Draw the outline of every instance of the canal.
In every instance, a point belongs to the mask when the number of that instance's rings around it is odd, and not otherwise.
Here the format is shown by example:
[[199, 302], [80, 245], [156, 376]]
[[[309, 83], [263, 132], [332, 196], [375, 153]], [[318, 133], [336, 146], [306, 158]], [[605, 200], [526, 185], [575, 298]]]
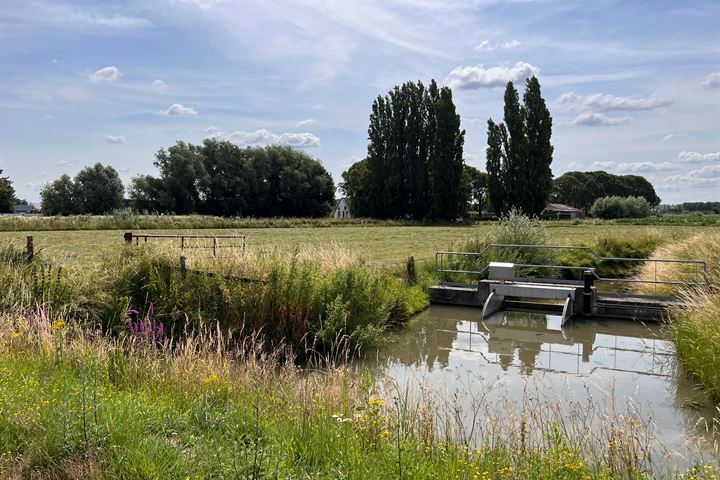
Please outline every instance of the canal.
[[[590, 422], [577, 428], [601, 428], [602, 421], [612, 416], [637, 414], [653, 427], [646, 433], [658, 439], [660, 456], [654, 460], [668, 467], [710, 460], [717, 464], [718, 408], [676, 361], [674, 347], [667, 334], [658, 324], [645, 324], [627, 320], [593, 319], [574, 320], [561, 329], [560, 316], [529, 312], [501, 311], [480, 322], [480, 309], [451, 306], [431, 306], [403, 328], [391, 334], [386, 344], [366, 354], [361, 364], [392, 384], [392, 389], [418, 401], [427, 401], [429, 396], [462, 420], [466, 432], [481, 432], [488, 416], [501, 420], [504, 413], [530, 403], [564, 415], [567, 421]], [[592, 416], [586, 414], [588, 409], [596, 409]]]

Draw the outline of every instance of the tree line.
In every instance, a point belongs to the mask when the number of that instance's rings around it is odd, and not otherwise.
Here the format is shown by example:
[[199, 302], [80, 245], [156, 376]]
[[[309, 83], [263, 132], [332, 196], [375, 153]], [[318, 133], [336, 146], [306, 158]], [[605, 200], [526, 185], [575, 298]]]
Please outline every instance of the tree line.
[[135, 210], [182, 214], [199, 213], [222, 216], [284, 217], [318, 217], [328, 214], [334, 200], [335, 187], [331, 176], [320, 162], [302, 151], [282, 146], [250, 147], [242, 148], [230, 142], [207, 138], [201, 146], [178, 141], [174, 146], [158, 151], [154, 164], [159, 172], [159, 176], [142, 175], [134, 178], [130, 190], [131, 205]]
[[608, 197], [643, 197], [651, 207], [659, 205], [661, 200], [657, 195], [653, 186], [646, 178], [636, 175], [614, 175], [603, 171], [583, 172], [574, 171], [566, 173], [554, 180], [552, 187], [551, 202], [560, 203], [589, 211], [597, 199]]
[[373, 102], [369, 119], [367, 156], [342, 174], [343, 180], [340, 186], [349, 199], [353, 215], [380, 218], [453, 219], [465, 213], [467, 201], [462, 182], [464, 170], [463, 153], [465, 131], [460, 129], [460, 117], [456, 112], [451, 89], [447, 87], [439, 88], [433, 79], [427, 88], [420, 82], [407, 82], [390, 90], [385, 96], [378, 96]]

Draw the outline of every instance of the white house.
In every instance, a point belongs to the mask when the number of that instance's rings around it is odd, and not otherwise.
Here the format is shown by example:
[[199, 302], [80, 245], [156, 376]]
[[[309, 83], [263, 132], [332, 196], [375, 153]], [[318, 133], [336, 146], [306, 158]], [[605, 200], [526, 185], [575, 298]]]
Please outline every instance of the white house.
[[349, 203], [347, 198], [341, 198], [337, 203], [334, 209], [333, 214], [333, 218], [352, 218], [351, 212], [349, 208]]

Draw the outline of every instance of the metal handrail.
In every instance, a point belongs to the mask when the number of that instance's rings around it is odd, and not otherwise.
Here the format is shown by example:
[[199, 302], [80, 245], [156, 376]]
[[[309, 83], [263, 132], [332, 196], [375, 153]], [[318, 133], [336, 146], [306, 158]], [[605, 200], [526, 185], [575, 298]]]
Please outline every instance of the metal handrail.
[[[468, 256], [481, 258], [492, 248], [524, 248], [547, 249], [564, 249], [584, 251], [591, 253], [601, 262], [634, 262], [638, 263], [655, 262], [655, 280], [650, 280], [603, 277], [598, 276], [593, 267], [581, 267], [557, 265], [539, 265], [519, 264], [515, 266], [533, 268], [550, 268], [574, 270], [591, 270], [596, 281], [604, 281], [624, 283], [641, 283], [696, 286], [708, 286], [708, 266], [705, 260], [668, 259], [644, 259], [620, 257], [604, 257], [591, 247], [581, 246], [551, 245], [496, 244], [488, 244], [481, 252], [436, 251], [436, 271], [444, 273], [455, 273], [475, 275], [484, 275], [488, 270], [488, 265], [480, 270], [464, 270], [443, 268], [443, 258], [448, 255]], [[674, 280], [657, 280], [657, 263], [678, 263], [691, 265], [702, 266], [702, 271], [695, 274], [702, 273], [703, 282], [694, 282]]]

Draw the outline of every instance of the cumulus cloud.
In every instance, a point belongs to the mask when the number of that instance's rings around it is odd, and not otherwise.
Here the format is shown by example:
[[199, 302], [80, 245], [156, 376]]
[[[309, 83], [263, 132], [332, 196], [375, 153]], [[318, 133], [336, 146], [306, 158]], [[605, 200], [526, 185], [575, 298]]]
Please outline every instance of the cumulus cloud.
[[711, 161], [720, 161], [720, 152], [715, 152], [702, 154], [697, 152], [682, 151], [678, 155], [678, 161], [685, 163], [699, 163]]
[[297, 122], [296, 127], [305, 127], [314, 125], [318, 124], [318, 120], [310, 118], [311, 119], [305, 119]]
[[720, 72], [714, 72], [709, 74], [701, 84], [703, 87], [707, 88], [716, 89], [720, 89]]
[[181, 104], [176, 104], [171, 105], [166, 111], [161, 112], [162, 115], [169, 116], [193, 116], [199, 114], [196, 110], [190, 107], [186, 107]]
[[284, 133], [280, 135], [275, 134], [265, 129], [260, 129], [253, 131], [242, 131], [224, 132], [212, 127], [206, 130], [207, 138], [215, 138], [229, 141], [239, 146], [266, 145], [276, 144], [290, 146], [296, 148], [311, 148], [320, 146], [320, 139], [311, 133]]
[[683, 175], [674, 175], [666, 178], [665, 181], [669, 184], [676, 184], [680, 183], [685, 184], [689, 184], [695, 186], [707, 186], [720, 187], [720, 165], [709, 165], [696, 170], [692, 170]]
[[596, 111], [631, 110], [635, 111], [640, 110], [649, 110], [668, 106], [672, 104], [673, 100], [669, 98], [660, 97], [654, 93], [645, 97], [624, 97], [598, 93], [586, 96], [578, 95], [571, 91], [563, 94], [558, 98], [557, 102], [575, 110], [588, 111]]
[[106, 82], [110, 82], [118, 80], [122, 75], [122, 74], [118, 68], [114, 66], [109, 66], [100, 69], [94, 72], [89, 78], [91, 82], [97, 83]]
[[111, 144], [120, 144], [125, 143], [126, 139], [124, 136], [108, 135], [107, 135], [103, 137], [104, 141]]
[[658, 163], [648, 162], [618, 162], [609, 161], [605, 162], [595, 162], [589, 166], [592, 169], [610, 170], [621, 173], [647, 173], [670, 170], [677, 168], [674, 164], [667, 162]]
[[524, 62], [519, 62], [512, 66], [499, 66], [486, 68], [482, 65], [470, 66], [458, 66], [449, 73], [445, 80], [445, 84], [452, 88], [467, 89], [492, 88], [503, 86], [509, 81], [519, 82], [534, 75], [539, 75], [539, 68]]
[[166, 88], [166, 83], [162, 80], [158, 79], [151, 81], [151, 86], [156, 89], [160, 90]]
[[481, 43], [474, 47], [474, 51], [493, 51], [499, 49], [511, 49], [517, 47], [522, 44], [517, 40], [513, 39], [513, 40], [505, 42], [494, 43], [487, 40], [482, 41]]
[[590, 112], [586, 113], [583, 113], [578, 116], [571, 122], [576, 125], [589, 126], [613, 126], [626, 124], [632, 121], [632, 118], [627, 116], [621, 117], [609, 117], [601, 113]]

